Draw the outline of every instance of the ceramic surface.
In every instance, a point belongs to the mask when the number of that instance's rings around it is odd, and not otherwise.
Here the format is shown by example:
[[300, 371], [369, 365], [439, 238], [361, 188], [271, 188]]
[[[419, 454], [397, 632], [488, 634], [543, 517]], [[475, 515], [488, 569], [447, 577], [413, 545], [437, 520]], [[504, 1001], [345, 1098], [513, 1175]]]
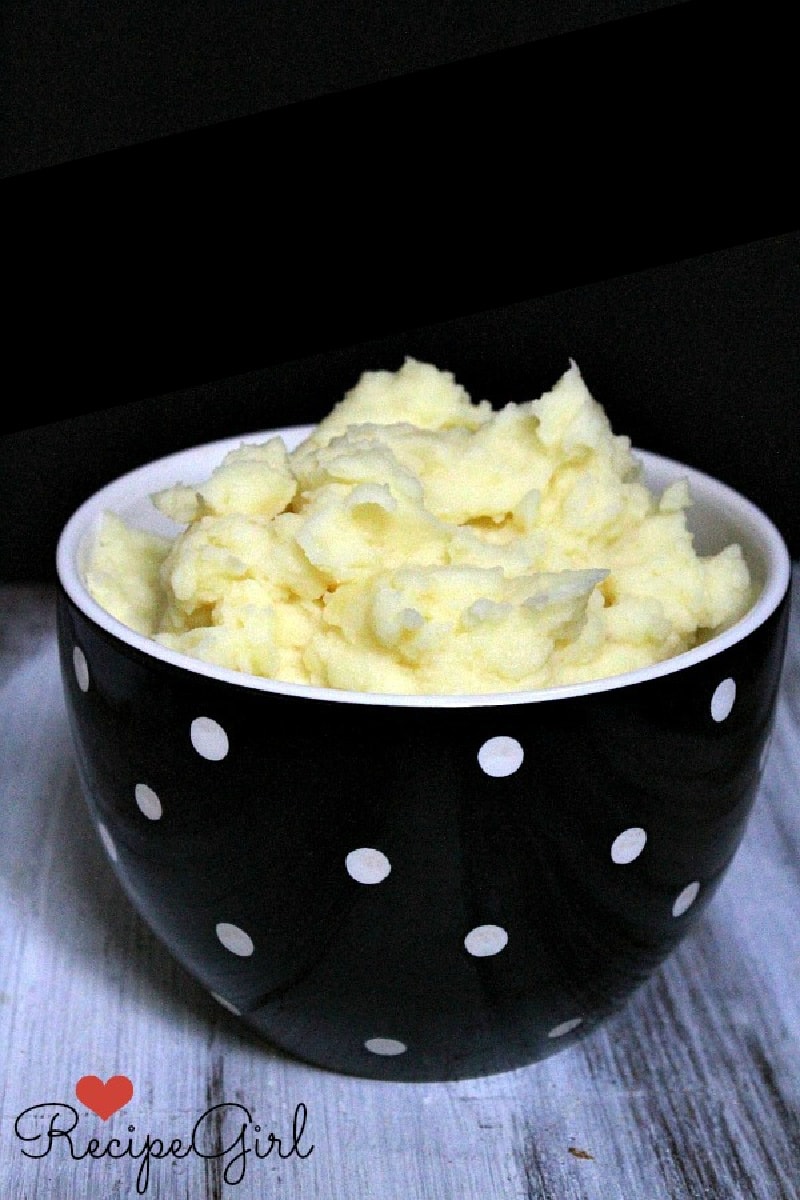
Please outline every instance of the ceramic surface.
[[[685, 934], [713, 895], [743, 836], [767, 751], [785, 645], [788, 575], [777, 533], [743, 501], [750, 546], [759, 552], [770, 598], [755, 622], [700, 653], [613, 684], [498, 698], [372, 698], [244, 680], [152, 649], [91, 609], [62, 553], [58, 618], [63, 680], [82, 784], [95, 825], [126, 893], [173, 955], [226, 1006], [280, 1048], [322, 1067], [375, 1078], [419, 1080], [476, 1076], [518, 1067], [549, 1055], [592, 1030], [643, 982]], [[746, 526], [728, 507], [722, 525]]]

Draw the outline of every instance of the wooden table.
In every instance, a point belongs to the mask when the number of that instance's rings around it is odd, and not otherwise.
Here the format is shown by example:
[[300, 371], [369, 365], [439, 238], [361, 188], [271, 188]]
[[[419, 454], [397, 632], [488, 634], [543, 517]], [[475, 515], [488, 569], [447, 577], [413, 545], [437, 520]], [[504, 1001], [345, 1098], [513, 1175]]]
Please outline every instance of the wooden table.
[[[436, 1084], [387, 1084], [333, 1075], [288, 1059], [248, 1033], [171, 960], [125, 899], [90, 822], [80, 793], [62, 697], [55, 642], [53, 589], [42, 584], [0, 587], [0, 1154], [0, 1200], [103, 1200], [120, 1197], [312, 1200], [798, 1200], [800, 1185], [800, 608], [796, 567], [793, 624], [769, 763], [745, 841], [715, 898], [687, 939], [620, 1014], [585, 1040], [536, 1066], [479, 1080]], [[75, 1097], [76, 1082], [86, 1075], [127, 1077], [135, 1089], [128, 1103], [104, 1120]], [[196, 1127], [196, 1149], [184, 1153]]]

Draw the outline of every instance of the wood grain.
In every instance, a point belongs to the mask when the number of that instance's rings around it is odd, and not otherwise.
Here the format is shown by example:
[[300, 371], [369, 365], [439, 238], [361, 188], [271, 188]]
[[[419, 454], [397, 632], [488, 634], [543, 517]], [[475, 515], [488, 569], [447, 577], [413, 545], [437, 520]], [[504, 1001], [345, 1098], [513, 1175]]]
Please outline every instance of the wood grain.
[[[80, 1200], [113, 1197], [340, 1200], [796, 1200], [800, 1195], [800, 803], [800, 607], [796, 585], [791, 635], [770, 757], [748, 833], [727, 877], [694, 931], [620, 1014], [585, 1040], [539, 1065], [479, 1080], [437, 1084], [383, 1084], [334, 1075], [289, 1059], [249, 1034], [172, 961], [123, 896], [83, 807], [62, 698], [54, 629], [54, 594], [48, 586], [8, 585], [0, 589], [0, 1190], [2, 1200]], [[72, 1159], [67, 1138], [54, 1138], [50, 1152], [36, 1159], [48, 1139], [24, 1143], [16, 1130], [33, 1132], [33, 1115], [19, 1121], [24, 1109], [47, 1103], [73, 1105], [80, 1118], [72, 1137], [76, 1154], [95, 1136], [100, 1151], [113, 1136], [141, 1156]], [[151, 1158], [141, 1154], [145, 1138], [186, 1142], [200, 1116], [217, 1104], [226, 1104], [200, 1126], [207, 1155], [233, 1144], [244, 1106], [261, 1129], [260, 1153]], [[75, 1100], [75, 1083], [85, 1074], [129, 1076], [135, 1087], [131, 1102], [104, 1122]], [[294, 1153], [289, 1153], [298, 1106], [305, 1106], [306, 1122]], [[265, 1154], [270, 1130], [281, 1137], [284, 1155]], [[43, 1133], [55, 1109], [49, 1109], [37, 1128]]]

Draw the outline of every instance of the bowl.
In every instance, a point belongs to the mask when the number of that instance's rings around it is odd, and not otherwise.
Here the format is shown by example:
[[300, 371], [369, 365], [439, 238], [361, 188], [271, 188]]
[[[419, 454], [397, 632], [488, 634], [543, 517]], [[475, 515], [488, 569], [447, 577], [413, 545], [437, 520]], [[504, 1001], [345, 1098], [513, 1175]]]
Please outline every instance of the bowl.
[[407, 696], [365, 694], [281, 683], [216, 667], [171, 651], [121, 625], [91, 599], [81, 577], [89, 540], [102, 511], [109, 509], [139, 526], [163, 531], [165, 523], [147, 496], [178, 481], [202, 483], [230, 448], [278, 433], [290, 449], [311, 431], [305, 426], [256, 433], [175, 453], [119, 478], [88, 499], [66, 523], [57, 548], [59, 660], [79, 776], [94, 824], [123, 890], [170, 953], [224, 1006], [275, 1047], [321, 1068], [375, 1079], [436, 1080], [476, 1077], [527, 1066], [584, 1038], [625, 1003], [691, 929], [719, 886], [744, 834], [767, 753], [785, 647], [791, 560], [781, 534], [759, 508], [718, 480], [656, 454], [636, 450], [649, 485], [659, 491], [677, 478], [688, 478], [694, 502], [688, 519], [701, 554], [740, 542], [759, 586], [758, 598], [743, 620], [702, 645], [656, 666], [590, 683], [499, 695]]

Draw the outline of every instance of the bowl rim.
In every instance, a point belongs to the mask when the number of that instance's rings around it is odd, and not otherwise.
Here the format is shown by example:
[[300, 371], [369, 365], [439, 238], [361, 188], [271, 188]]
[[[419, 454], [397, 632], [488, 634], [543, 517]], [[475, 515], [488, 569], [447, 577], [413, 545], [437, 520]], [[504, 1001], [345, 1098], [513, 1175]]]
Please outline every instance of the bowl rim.
[[[291, 447], [299, 444], [316, 426], [305, 424], [270, 428], [201, 443], [155, 458], [108, 481], [84, 500], [66, 521], [57, 540], [55, 559], [57, 580], [67, 597], [86, 618], [115, 639], [149, 658], [199, 676], [248, 690], [312, 700], [390, 708], [403, 707], [449, 709], [523, 705], [587, 696], [621, 689], [677, 673], [716, 656], [748, 637], [774, 613], [789, 590], [793, 566], [787, 545], [776, 525], [755, 503], [729, 485], [703, 471], [672, 458], [633, 446], [631, 452], [643, 466], [663, 470], [687, 481], [695, 500], [697, 491], [714, 496], [718, 505], [757, 535], [766, 565], [764, 584], [757, 599], [741, 619], [702, 644], [647, 667], [587, 681], [528, 690], [481, 693], [437, 694], [413, 694], [362, 692], [287, 682], [229, 669], [173, 650], [125, 626], [93, 600], [81, 579], [78, 563], [81, 544], [113, 494], [134, 489], [157, 469], [165, 469], [198, 455], [221, 456], [242, 444], [279, 436]], [[152, 486], [140, 492], [143, 499], [153, 490]]]

